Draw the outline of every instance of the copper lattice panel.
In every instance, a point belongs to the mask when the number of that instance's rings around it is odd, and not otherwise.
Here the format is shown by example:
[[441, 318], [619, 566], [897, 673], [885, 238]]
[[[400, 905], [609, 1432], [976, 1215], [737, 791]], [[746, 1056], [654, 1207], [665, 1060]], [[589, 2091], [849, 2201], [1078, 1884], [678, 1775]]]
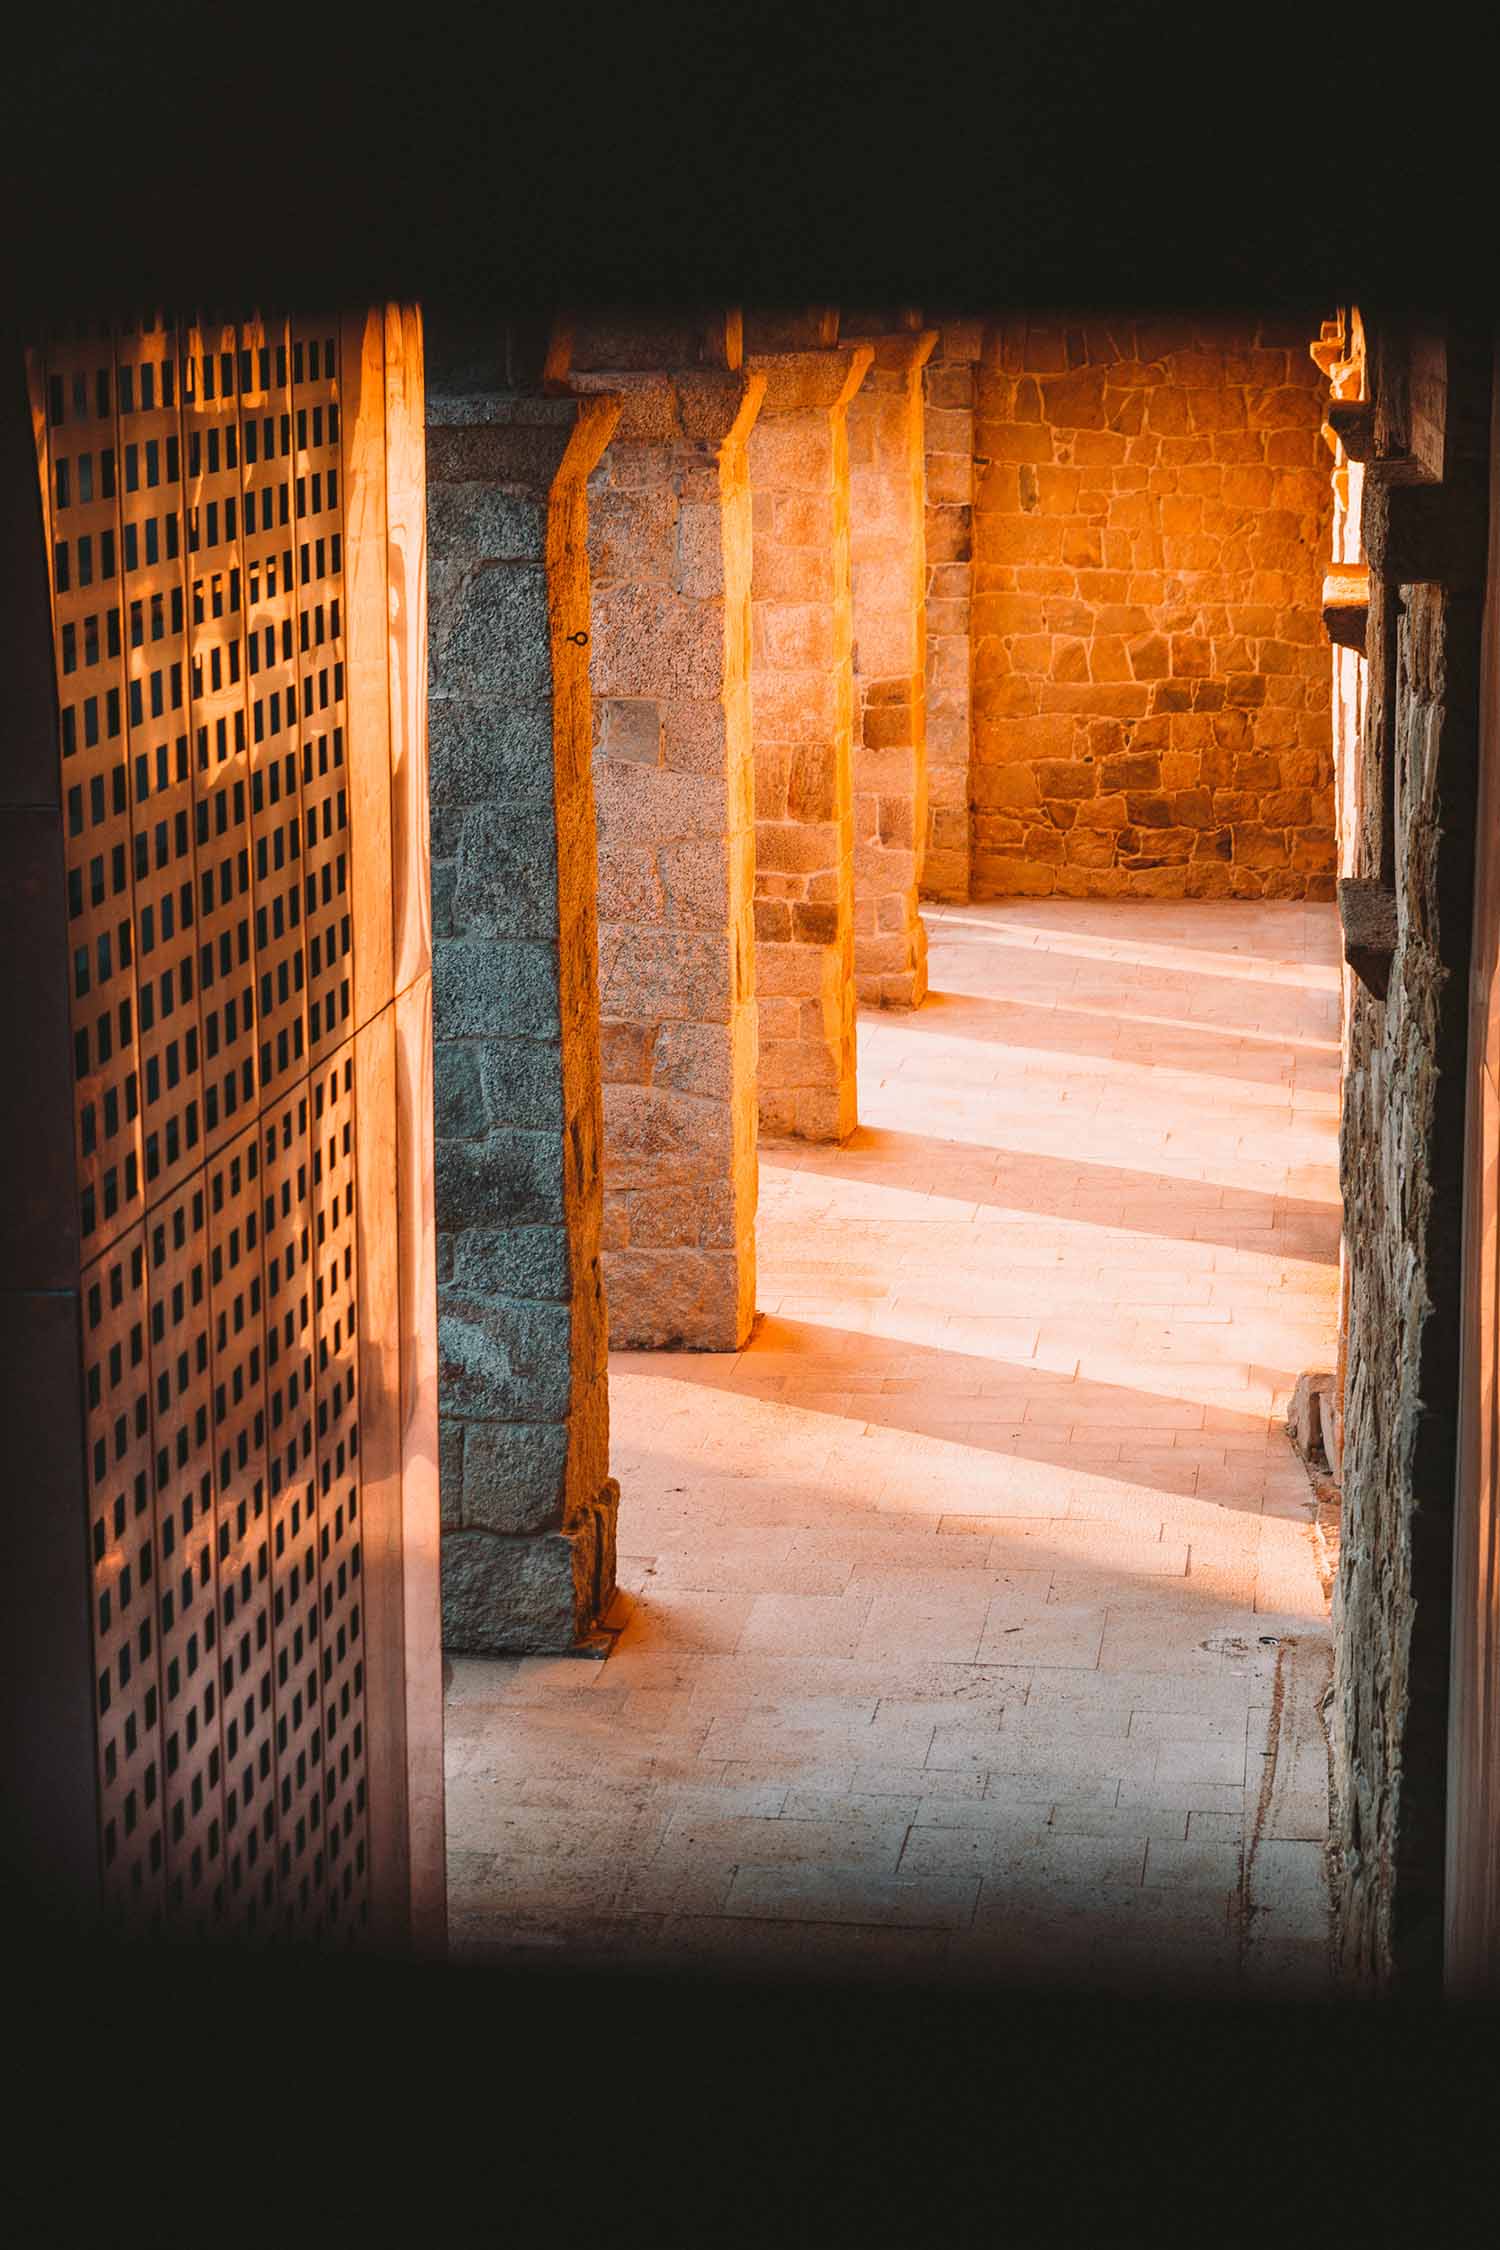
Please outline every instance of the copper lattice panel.
[[204, 317], [55, 335], [31, 363], [52, 579], [67, 873], [101, 1821], [106, 1894], [128, 1917], [269, 1932], [357, 1930], [368, 1896], [361, 1542], [348, 716], [345, 707], [342, 441], [337, 324]]

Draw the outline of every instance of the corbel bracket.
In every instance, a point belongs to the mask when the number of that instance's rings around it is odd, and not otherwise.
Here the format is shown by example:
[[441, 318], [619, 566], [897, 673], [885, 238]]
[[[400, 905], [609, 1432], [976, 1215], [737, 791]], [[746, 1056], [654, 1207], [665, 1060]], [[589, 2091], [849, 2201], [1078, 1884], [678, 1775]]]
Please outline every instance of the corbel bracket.
[[1344, 943], [1344, 958], [1360, 982], [1376, 999], [1386, 999], [1398, 933], [1397, 901], [1394, 892], [1376, 878], [1341, 878], [1336, 888]]
[[1340, 442], [1348, 459], [1363, 463], [1373, 460], [1375, 449], [1375, 409], [1372, 401], [1331, 399], [1325, 411], [1325, 423]]
[[1369, 573], [1367, 564], [1356, 563], [1336, 566], [1324, 577], [1321, 600], [1322, 617], [1330, 642], [1365, 653], [1369, 598]]

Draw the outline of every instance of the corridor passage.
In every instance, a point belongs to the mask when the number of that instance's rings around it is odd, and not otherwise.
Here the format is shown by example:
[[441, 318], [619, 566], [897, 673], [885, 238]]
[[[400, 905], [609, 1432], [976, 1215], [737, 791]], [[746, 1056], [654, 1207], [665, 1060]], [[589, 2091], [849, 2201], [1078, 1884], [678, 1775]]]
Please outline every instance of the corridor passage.
[[454, 1951], [470, 1956], [1183, 1986], [1316, 1989], [1327, 1970], [1327, 1762], [1319, 1706], [1329, 1675], [1329, 1629], [1310, 1485], [1283, 1426], [1297, 1373], [1333, 1365], [1337, 1283], [1338, 932], [1332, 907], [1047, 902], [928, 909], [933, 997], [916, 1015], [861, 1012], [858, 1132], [845, 1148], [762, 1145], [759, 1327], [738, 1355], [618, 1355], [612, 1363], [613, 1468], [620, 1481], [621, 1594], [609, 1657], [451, 1662], [447, 1693], [448, 1833]]

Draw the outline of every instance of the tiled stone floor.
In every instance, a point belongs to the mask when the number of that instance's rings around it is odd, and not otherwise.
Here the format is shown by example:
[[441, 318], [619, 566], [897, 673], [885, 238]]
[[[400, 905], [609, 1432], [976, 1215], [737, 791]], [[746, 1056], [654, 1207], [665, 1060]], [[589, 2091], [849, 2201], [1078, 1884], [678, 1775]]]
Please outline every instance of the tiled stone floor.
[[1333, 909], [1286, 904], [1122, 905], [1045, 902], [929, 910], [933, 996], [916, 1016], [861, 1012], [859, 1133], [842, 1148], [762, 1147], [760, 1326], [739, 1355], [618, 1355], [612, 1364], [613, 1464], [622, 1484], [620, 1632], [610, 1657], [453, 1662], [447, 1714], [452, 1936], [468, 1956], [753, 1967], [1269, 1990], [1316, 1988], [1326, 1975], [1326, 1757], [1318, 1706], [1329, 1672], [1329, 1626], [1312, 1543], [1309, 1485], [1283, 1430], [1296, 1373], [1332, 1363], [1337, 1267], [1337, 927]]

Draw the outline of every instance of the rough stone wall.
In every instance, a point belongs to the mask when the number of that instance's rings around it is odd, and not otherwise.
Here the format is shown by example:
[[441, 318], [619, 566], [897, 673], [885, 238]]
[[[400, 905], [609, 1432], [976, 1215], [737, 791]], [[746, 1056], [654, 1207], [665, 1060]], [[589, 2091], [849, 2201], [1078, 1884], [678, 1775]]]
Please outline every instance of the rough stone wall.
[[752, 497], [752, 700], [754, 745], [756, 978], [759, 1016], [758, 1106], [761, 1131], [841, 1142], [856, 1124], [850, 543], [849, 400], [870, 366], [870, 347], [753, 354], [746, 366], [765, 380], [765, 395], [747, 444]]
[[1413, 471], [1418, 445], [1405, 416], [1404, 354], [1377, 354], [1374, 450], [1366, 456], [1362, 534], [1371, 577], [1358, 874], [1392, 885], [1398, 932], [1386, 998], [1357, 986], [1350, 1024], [1340, 1148], [1350, 1279], [1333, 1723], [1341, 1952], [1347, 1973], [1381, 1982], [1434, 1987], [1441, 1973], [1454, 1480], [1456, 1476], [1466, 1051], [1486, 500], [1489, 338], [1450, 337], [1441, 481]]
[[972, 707], [971, 690], [971, 607], [973, 568], [974, 412], [983, 328], [977, 320], [944, 320], [923, 371], [924, 405], [926, 616], [926, 709], [927, 823], [920, 882], [922, 897], [961, 902], [970, 896]]
[[987, 327], [978, 383], [975, 513], [973, 895], [1331, 898], [1335, 871], [1327, 657], [1319, 616], [1331, 500], [1319, 439], [1321, 380], [1299, 331], [1265, 321], [1009, 319]]
[[601, 1134], [592, 797], [586, 652], [568, 640], [589, 618], [584, 482], [617, 417], [611, 402], [526, 398], [445, 388], [439, 362], [428, 386], [429, 710], [433, 883], [436, 1182], [444, 1640], [449, 1648], [486, 1652], [568, 1648], [613, 1597], [616, 1488], [609, 1478], [605, 1314], [600, 1272]]
[[1450, 1054], [1464, 1002], [1442, 954], [1451, 899], [1443, 868], [1444, 788], [1437, 769], [1443, 731], [1442, 665], [1449, 627], [1440, 587], [1409, 588], [1404, 609], [1379, 628], [1397, 635], [1401, 941], [1386, 1001], [1358, 989], [1351, 1021], [1341, 1140], [1341, 1183], [1349, 1224], [1350, 1303], [1343, 1478], [1346, 1499], [1336, 1600], [1336, 1720], [1343, 1871], [1341, 1938], [1344, 1961], [1355, 1975], [1384, 1978], [1403, 1952], [1414, 1970], [1434, 1966], [1441, 1925], [1441, 1792], [1430, 1764], [1444, 1758], [1446, 1663], [1425, 1662], [1412, 1638], [1439, 1624], [1451, 1537], [1456, 1338], [1447, 1327], [1455, 1312], [1434, 1289], [1434, 1170], [1442, 1170], [1442, 1058]]
[[873, 365], [849, 407], [850, 494], [854, 619], [854, 968], [857, 997], [868, 1004], [918, 1006], [927, 990], [926, 934], [917, 905], [929, 820], [927, 798], [923, 366], [936, 340], [933, 331], [909, 332], [877, 336]]
[[[1369, 664], [1365, 646], [1334, 640], [1331, 649], [1332, 701], [1331, 706], [1337, 875], [1342, 878], [1357, 875], [1362, 861], [1363, 761]], [[1351, 458], [1335, 430], [1326, 420], [1321, 433], [1332, 457], [1331, 559], [1333, 574], [1342, 574], [1351, 593], [1367, 578], [1360, 535], [1364, 464]], [[1359, 400], [1365, 380], [1363, 339], [1357, 309], [1326, 323], [1309, 356], [1329, 376], [1331, 401]], [[1342, 1478], [1342, 1439], [1347, 1372], [1350, 1278], [1347, 1230], [1340, 1237], [1339, 1317], [1333, 1405], [1332, 1469], [1336, 1479]], [[1347, 962], [1341, 969], [1341, 1079], [1348, 1076], [1357, 982]]]
[[613, 1345], [734, 1350], [754, 1318], [755, 1110], [754, 820], [750, 693], [751, 504], [745, 445], [765, 388], [763, 378], [712, 368], [614, 374], [594, 368], [571, 374], [572, 387], [604, 389], [622, 398], [621, 423], [590, 483], [591, 652], [599, 845], [599, 946], [604, 1089], [604, 1265]]

